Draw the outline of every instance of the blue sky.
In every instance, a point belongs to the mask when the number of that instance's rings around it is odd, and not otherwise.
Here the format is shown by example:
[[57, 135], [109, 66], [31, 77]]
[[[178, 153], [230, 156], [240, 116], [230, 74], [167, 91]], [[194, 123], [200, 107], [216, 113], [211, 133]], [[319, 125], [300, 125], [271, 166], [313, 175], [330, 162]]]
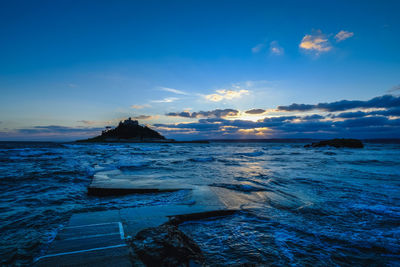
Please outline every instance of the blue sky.
[[[0, 6], [0, 140], [69, 140], [96, 135], [105, 125], [116, 125], [118, 121], [129, 116], [139, 118], [140, 123], [151, 125], [168, 137], [179, 139], [225, 138], [331, 137], [338, 136], [368, 138], [394, 137], [399, 131], [399, 115], [394, 115], [400, 86], [400, 1], [111, 1], [1, 1]], [[392, 95], [395, 99], [380, 98], [371, 105], [359, 105], [346, 110], [334, 111], [318, 108], [307, 110], [280, 110], [277, 106], [288, 106], [294, 103], [315, 105], [346, 100], [357, 100], [366, 102], [384, 95]], [[320, 115], [311, 128], [307, 116]], [[339, 115], [345, 113], [361, 112], [357, 118]], [[281, 126], [271, 126], [269, 120], [281, 120]], [[252, 109], [259, 109], [259, 113], [245, 113]]]

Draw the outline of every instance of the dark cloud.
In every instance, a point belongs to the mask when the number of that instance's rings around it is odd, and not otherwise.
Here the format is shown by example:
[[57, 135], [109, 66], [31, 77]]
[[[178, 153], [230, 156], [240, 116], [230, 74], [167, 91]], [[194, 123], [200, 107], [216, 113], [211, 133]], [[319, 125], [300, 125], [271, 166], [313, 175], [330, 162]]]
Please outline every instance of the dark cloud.
[[324, 116], [323, 116], [316, 114], [312, 114], [314, 115], [310, 115], [306, 116], [300, 118], [303, 120], [310, 120], [308, 121], [313, 120], [317, 120], [324, 119]]
[[393, 86], [390, 90], [389, 88], [388, 92], [391, 93], [395, 92], [400, 91], [400, 84], [395, 86]]
[[92, 137], [99, 135], [104, 128], [102, 127], [71, 127], [52, 125], [47, 126], [35, 126], [27, 128], [8, 130], [4, 129], [4, 130], [0, 132], [0, 139], [4, 140], [27, 141], [70, 141]]
[[246, 114], [261, 114], [265, 112], [267, 110], [261, 109], [253, 109], [245, 111]]
[[386, 95], [382, 96], [376, 97], [366, 101], [353, 100], [351, 101], [347, 100], [343, 100], [329, 103], [320, 103], [315, 105], [303, 104], [292, 104], [288, 106], [278, 106], [277, 110], [284, 111], [308, 111], [316, 109], [332, 112], [343, 111], [355, 108], [385, 108], [400, 107], [400, 96]]
[[368, 113], [360, 111], [356, 111], [358, 112], [349, 112], [341, 113], [337, 115], [333, 115], [332, 117], [337, 118], [354, 118], [365, 117]]
[[364, 127], [379, 126], [388, 125], [392, 124], [392, 121], [389, 121], [389, 119], [385, 117], [381, 116], [374, 116], [370, 117], [366, 117], [351, 119], [346, 120], [342, 121], [338, 121], [334, 123], [335, 127], [344, 128]]
[[289, 122], [300, 117], [295, 116], [281, 116], [279, 117], [267, 117], [265, 118], [261, 121], [259, 123], [263, 122], [262, 123], [260, 127], [276, 127]]
[[131, 118], [133, 119], [140, 120], [144, 120], [153, 118], [153, 116], [147, 115], [141, 115], [137, 116]]
[[[211, 138], [220, 138], [224, 136], [229, 136], [230, 138], [243, 137], [243, 133], [239, 130], [245, 130], [268, 129], [266, 137], [295, 137], [300, 138], [309, 137], [316, 138], [339, 137], [374, 138], [393, 137], [393, 133], [400, 131], [400, 119], [390, 119], [387, 117], [379, 115], [370, 115], [367, 117], [351, 117], [342, 121], [322, 120], [324, 117], [317, 114], [303, 117], [293, 116], [267, 117], [262, 120], [256, 121], [238, 120], [229, 120], [221, 118], [215, 118], [201, 119], [197, 122], [189, 123], [180, 123], [171, 125], [167, 124], [159, 124], [155, 126], [166, 128], [172, 127], [175, 131], [165, 132], [171, 134], [185, 133], [185, 130], [191, 133], [195, 132], [196, 136]], [[258, 132], [263, 130], [257, 130]]]
[[281, 111], [308, 111], [312, 110], [316, 108], [316, 105], [302, 104], [298, 104], [294, 103], [288, 106], [278, 106], [277, 109]]
[[373, 111], [368, 114], [374, 115], [391, 116], [400, 116], [400, 107], [395, 107], [397, 108], [393, 108], [385, 110]]
[[187, 111], [179, 112], [171, 112], [166, 114], [166, 116], [171, 116], [189, 118], [207, 118], [214, 117], [218, 118], [230, 116], [234, 116], [238, 115], [239, 111], [234, 109], [215, 109], [217, 110], [207, 111], [203, 111], [195, 112], [191, 113]]
[[336, 118], [359, 118], [369, 116], [379, 115], [382, 116], [400, 116], [400, 107], [395, 107], [397, 108], [392, 108], [383, 110], [379, 110], [368, 112], [359, 111], [353, 112], [349, 112], [341, 113], [337, 115], [334, 115], [331, 117]]
[[43, 134], [47, 133], [56, 134], [80, 134], [85, 133], [102, 132], [100, 131], [104, 129], [101, 127], [90, 128], [86, 127], [69, 127], [63, 126], [52, 125], [48, 126], [34, 126], [30, 128], [25, 128], [14, 130], [18, 133], [27, 134]]
[[192, 116], [192, 113], [185, 111], [181, 112], [171, 112], [166, 114], [166, 116], [180, 117], [189, 118], [197, 118], [194, 116]]
[[78, 122], [89, 125], [95, 124], [97, 122], [93, 121], [85, 120], [79, 120], [81, 121], [76, 121]]

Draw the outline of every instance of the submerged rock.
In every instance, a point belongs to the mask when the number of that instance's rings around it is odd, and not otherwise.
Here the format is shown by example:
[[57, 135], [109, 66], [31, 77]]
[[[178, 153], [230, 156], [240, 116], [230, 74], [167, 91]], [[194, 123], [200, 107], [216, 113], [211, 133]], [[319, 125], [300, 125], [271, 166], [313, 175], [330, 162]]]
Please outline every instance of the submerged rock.
[[364, 147], [363, 143], [359, 140], [355, 139], [346, 139], [342, 138], [344, 139], [334, 139], [321, 141], [306, 145], [303, 147], [318, 147], [331, 146], [337, 148], [344, 148], [342, 147], [351, 148], [362, 148]]
[[204, 261], [204, 257], [198, 245], [181, 231], [179, 230], [177, 226], [169, 224], [164, 224], [160, 226], [148, 228], [139, 232], [134, 239], [130, 241], [130, 244], [137, 257], [147, 266], [201, 266]]

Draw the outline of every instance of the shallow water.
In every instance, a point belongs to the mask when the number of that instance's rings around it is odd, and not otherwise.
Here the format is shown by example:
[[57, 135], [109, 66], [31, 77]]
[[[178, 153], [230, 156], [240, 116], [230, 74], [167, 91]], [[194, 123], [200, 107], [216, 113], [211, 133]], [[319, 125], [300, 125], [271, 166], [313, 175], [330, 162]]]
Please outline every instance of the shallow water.
[[360, 150], [327, 148], [313, 149], [302, 148], [304, 144], [252, 143], [166, 144], [63, 144], [41, 143], [0, 143], [0, 198], [0, 231], [1, 235], [0, 246], [2, 264], [30, 264], [34, 258], [41, 254], [61, 226], [65, 224], [73, 213], [172, 203], [186, 203], [188, 191], [180, 191], [173, 193], [134, 195], [119, 197], [88, 197], [86, 189], [93, 175], [100, 172], [117, 169], [128, 175], [153, 176], [167, 180], [172, 178], [187, 183], [206, 185], [225, 190], [246, 200], [242, 207], [248, 210], [226, 218], [185, 223], [180, 228], [198, 243], [206, 256], [208, 263], [215, 265], [226, 265], [261, 262], [273, 265], [345, 265], [352, 266], [357, 265], [398, 266], [400, 255], [400, 144], [366, 144], [365, 148]]

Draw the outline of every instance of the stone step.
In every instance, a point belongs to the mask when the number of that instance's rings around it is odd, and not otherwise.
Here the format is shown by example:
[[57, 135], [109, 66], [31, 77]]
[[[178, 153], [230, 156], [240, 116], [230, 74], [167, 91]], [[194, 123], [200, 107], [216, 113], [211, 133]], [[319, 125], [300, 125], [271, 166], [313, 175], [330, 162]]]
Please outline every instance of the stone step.
[[[94, 220], [94, 217], [100, 218], [97, 213], [89, 215], [87, 214], [79, 214], [72, 217], [69, 226], [60, 231], [55, 240], [50, 246], [46, 255], [41, 257], [36, 261], [35, 266], [126, 266], [131, 266], [129, 251], [124, 239], [124, 230], [121, 222], [102, 222], [93, 224], [82, 224]], [[112, 210], [107, 219], [116, 219]]]
[[115, 235], [115, 234], [119, 235], [123, 231], [122, 224], [118, 222], [112, 222], [110, 223], [102, 223], [86, 225], [74, 226], [65, 227], [65, 228], [58, 232], [57, 236], [57, 240], [76, 239], [76, 238], [101, 236], [106, 235]]
[[54, 254], [66, 252], [70, 252], [90, 249], [102, 247], [106, 247], [118, 245], [125, 244], [121, 237], [119, 233], [115, 234], [109, 235], [100, 235], [93, 237], [84, 237], [80, 238], [77, 235], [76, 238], [72, 238], [65, 240], [60, 240], [53, 242], [53, 243], [48, 250], [47, 254]]
[[126, 245], [124, 245], [102, 248], [97, 248], [90, 250], [82, 251], [78, 251], [71, 253], [48, 255], [39, 259], [35, 266], [43, 267], [52, 266], [94, 266], [99, 267], [128, 266], [132, 266], [129, 256], [129, 251]]
[[102, 211], [83, 213], [73, 214], [69, 221], [68, 226], [75, 226], [90, 225], [104, 223], [109, 223], [120, 222], [120, 211], [118, 210], [108, 210], [106, 211]]
[[94, 175], [90, 184], [88, 187], [88, 195], [105, 196], [133, 194], [172, 192], [182, 190], [189, 190], [191, 189], [189, 185], [182, 184], [182, 181], [175, 179], [169, 179], [166, 182], [162, 177], [147, 175], [129, 175], [125, 174], [120, 170], [113, 170], [109, 171], [103, 171], [99, 172]]

